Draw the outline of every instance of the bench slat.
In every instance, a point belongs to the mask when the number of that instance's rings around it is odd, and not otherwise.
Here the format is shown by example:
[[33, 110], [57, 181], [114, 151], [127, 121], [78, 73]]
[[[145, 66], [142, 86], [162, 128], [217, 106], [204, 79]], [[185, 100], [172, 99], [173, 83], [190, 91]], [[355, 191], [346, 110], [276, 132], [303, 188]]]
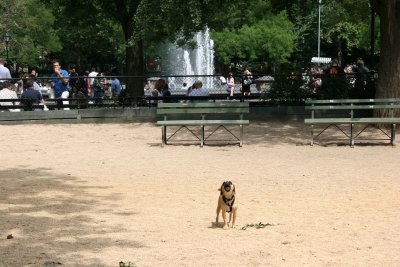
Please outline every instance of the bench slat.
[[168, 121], [157, 121], [157, 125], [166, 126], [174, 126], [193, 125], [247, 125], [249, 124], [249, 120], [170, 120]]
[[314, 119], [304, 119], [305, 124], [351, 124], [349, 123], [358, 124], [363, 124], [367, 123], [376, 124], [395, 124], [400, 123], [400, 118], [318, 118]]
[[384, 98], [380, 99], [341, 99], [321, 100], [306, 100], [305, 103], [308, 104], [331, 104], [350, 103], [400, 103], [400, 98]]
[[250, 103], [246, 102], [189, 102], [185, 103], [159, 103], [157, 108], [191, 108], [210, 107], [248, 107]]
[[349, 110], [374, 109], [400, 109], [400, 105], [328, 105], [330, 106], [324, 105], [325, 106], [320, 105], [322, 106], [306, 106], [305, 109], [308, 110]]
[[78, 115], [79, 115], [78, 110], [59, 110], [47, 111], [37, 110], [36, 111], [32, 111], [10, 112], [4, 112], [0, 113], [2, 122], [3, 121], [12, 121], [27, 120], [31, 120], [64, 119], [77, 119]]
[[168, 109], [158, 108], [157, 110], [157, 114], [161, 115], [162, 114], [215, 114], [227, 113], [238, 114], [249, 113], [249, 108], [239, 108], [235, 107], [231, 108], [226, 107], [220, 108], [186, 108]]

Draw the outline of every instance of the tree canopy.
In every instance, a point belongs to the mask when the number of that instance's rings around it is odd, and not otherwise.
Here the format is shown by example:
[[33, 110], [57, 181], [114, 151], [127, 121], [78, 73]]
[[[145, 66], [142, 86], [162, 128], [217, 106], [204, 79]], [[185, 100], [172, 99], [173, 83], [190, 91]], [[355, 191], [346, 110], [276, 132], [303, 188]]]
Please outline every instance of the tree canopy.
[[285, 12], [281, 12], [280, 14], [268, 16], [267, 18], [258, 20], [251, 24], [245, 24], [230, 28], [226, 27], [220, 31], [213, 31], [212, 36], [216, 45], [216, 52], [217, 58], [227, 64], [234, 60], [257, 60], [270, 61], [275, 64], [280, 64], [285, 63], [290, 56], [293, 49], [293, 41], [294, 37], [292, 31], [292, 24], [287, 18]]
[[33, 66], [40, 64], [40, 63], [49, 51], [60, 51], [62, 48], [59, 36], [57, 31], [54, 27], [55, 18], [51, 10], [47, 8], [38, 0], [2, 0], [0, 3], [0, 10], [2, 10], [2, 14], [0, 17], [0, 33], [8, 32], [11, 37], [9, 45], [10, 57], [12, 61]]
[[[266, 61], [276, 65], [292, 62], [307, 63], [312, 56], [316, 56], [317, 36], [318, 0], [256, 0], [252, 1], [202, 0], [83, 0], [79, 1], [67, 0], [63, 1], [45, 0], [2, 0], [0, 4], [1, 13], [0, 20], [0, 30], [3, 34], [8, 31], [12, 37], [10, 44], [10, 57], [13, 62], [35, 66], [55, 57], [61, 58], [68, 63], [88, 65], [123, 64], [126, 75], [141, 76], [145, 74], [144, 61], [144, 52], [158, 43], [168, 41], [183, 45], [191, 45], [191, 35], [207, 26], [210, 28], [215, 42], [215, 54], [218, 61], [227, 64], [232, 61]], [[378, 54], [381, 41], [394, 33], [386, 30], [393, 23], [398, 23], [398, 1], [392, 2], [388, 0], [344, 0], [340, 1], [321, 1], [321, 56], [337, 57], [347, 63], [359, 56], [368, 56], [370, 45], [370, 24], [371, 8], [383, 16], [376, 24], [377, 37], [375, 41]], [[390, 23], [386, 21], [388, 13], [395, 17]], [[134, 90], [136, 95], [140, 93], [138, 81]], [[391, 7], [394, 11], [388, 12]]]
[[[316, 41], [317, 1], [288, 1], [261, 0], [249, 1], [239, 0], [231, 2], [226, 1], [196, 0], [139, 0], [135, 1], [121, 0], [106, 1], [102, 0], [63, 1], [41, 0], [4, 0], [0, 4], [6, 15], [0, 17], [2, 32], [11, 31], [13, 43], [9, 46], [13, 49], [13, 59], [21, 63], [32, 65], [39, 63], [43, 53], [52, 52], [54, 57], [62, 57], [66, 62], [89, 65], [124, 63], [129, 60], [126, 49], [139, 41], [147, 45], [141, 49], [151, 48], [156, 43], [167, 41], [174, 42], [180, 45], [189, 45], [193, 34], [207, 26], [212, 29], [212, 36], [215, 42], [216, 59], [226, 64], [234, 60], [251, 61], [266, 61], [279, 65], [301, 56], [307, 60], [315, 55]], [[369, 46], [369, 5], [367, 0], [346, 0], [338, 2], [323, 2], [321, 16], [322, 26], [321, 30], [323, 46], [322, 53], [334, 57], [341, 53], [345, 56], [352, 57], [353, 48], [368, 50]]]

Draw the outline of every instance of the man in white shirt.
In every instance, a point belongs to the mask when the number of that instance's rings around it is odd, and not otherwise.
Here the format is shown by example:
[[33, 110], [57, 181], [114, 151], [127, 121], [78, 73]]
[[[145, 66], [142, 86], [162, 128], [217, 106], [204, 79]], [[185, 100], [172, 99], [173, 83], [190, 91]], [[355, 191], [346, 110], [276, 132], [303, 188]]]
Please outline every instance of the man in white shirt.
[[4, 64], [5, 63], [4, 59], [0, 58], [0, 84], [6, 81], [11, 79], [11, 75], [9, 70], [6, 66], [5, 68]]
[[[12, 86], [11, 82], [9, 81], [5, 81], [0, 87], [0, 99], [18, 99], [18, 97], [15, 91], [10, 89]], [[0, 102], [0, 105], [3, 106], [10, 106], [17, 105], [20, 103], [16, 102]], [[18, 110], [8, 109], [11, 111], [20, 111]], [[4, 88], [1, 88], [2, 87]]]
[[94, 95], [93, 82], [94, 84], [94, 77], [97, 77], [98, 73], [95, 68], [92, 68], [90, 74], [89, 72], [88, 77], [90, 77], [90, 97], [93, 97]]

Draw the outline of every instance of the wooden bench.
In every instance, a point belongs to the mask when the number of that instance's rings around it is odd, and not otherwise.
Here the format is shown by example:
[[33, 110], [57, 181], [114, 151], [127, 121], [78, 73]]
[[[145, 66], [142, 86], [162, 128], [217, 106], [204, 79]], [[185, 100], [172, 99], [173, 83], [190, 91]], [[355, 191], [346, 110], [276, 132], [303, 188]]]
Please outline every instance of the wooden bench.
[[[159, 103], [157, 109], [157, 115], [163, 115], [163, 120], [157, 121], [157, 125], [161, 126], [162, 130], [162, 146], [166, 144], [172, 136], [182, 129], [185, 128], [199, 140], [201, 148], [205, 143], [207, 141], [216, 141], [209, 139], [218, 129], [222, 127], [232, 135], [241, 147], [243, 144], [243, 125], [249, 125], [249, 120], [243, 119], [243, 115], [249, 113], [249, 102], [199, 102], [197, 103]], [[239, 138], [226, 128], [227, 125], [238, 125], [240, 128], [240, 136]], [[180, 128], [167, 138], [167, 126], [180, 126]], [[205, 138], [205, 126], [218, 126]], [[195, 132], [188, 128], [188, 126], [200, 126], [200, 138]]]
[[[391, 145], [395, 145], [396, 124], [400, 123], [400, 117], [396, 116], [395, 109], [400, 110], [400, 98], [391, 98], [389, 99], [348, 99], [326, 100], [306, 100], [306, 110], [311, 110], [311, 117], [304, 120], [305, 124], [311, 125], [311, 145], [313, 145], [315, 140], [326, 130], [333, 125], [340, 130], [350, 141], [350, 146], [354, 146], [356, 140], [368, 140], [366, 139], [357, 139], [361, 133], [371, 125], [377, 125], [379, 130], [389, 138], [384, 140], [390, 140]], [[374, 117], [375, 110], [386, 110], [389, 116], [387, 117]], [[314, 126], [319, 124], [323, 124], [328, 125], [314, 137]], [[354, 133], [354, 124], [361, 124], [366, 125], [362, 130], [357, 133]], [[386, 124], [391, 125], [391, 133], [389, 134], [379, 126]], [[349, 135], [338, 125], [350, 125], [350, 135]], [[381, 140], [383, 139], [367, 139], [370, 140]]]

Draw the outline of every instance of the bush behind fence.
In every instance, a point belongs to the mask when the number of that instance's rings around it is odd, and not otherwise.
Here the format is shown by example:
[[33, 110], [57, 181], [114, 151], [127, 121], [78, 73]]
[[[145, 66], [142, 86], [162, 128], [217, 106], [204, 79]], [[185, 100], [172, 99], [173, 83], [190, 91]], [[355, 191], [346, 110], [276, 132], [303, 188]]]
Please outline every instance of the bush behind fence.
[[[239, 100], [250, 99], [254, 101], [268, 102], [274, 104], [302, 104], [304, 100], [309, 98], [316, 99], [335, 99], [358, 98], [374, 98], [376, 89], [377, 75], [372, 72], [361, 76], [356, 74], [338, 74], [332, 75], [328, 74], [308, 75], [275, 75], [267, 80], [263, 79], [267, 75], [253, 75], [253, 82], [250, 96], [242, 96], [240, 89], [242, 76], [235, 76], [235, 84], [234, 97], [230, 98]], [[138, 88], [138, 90], [143, 90], [143, 97], [130, 97], [128, 93], [125, 97], [110, 97], [110, 94], [106, 94], [101, 105], [93, 105], [98, 107], [103, 106], [142, 106], [150, 105], [156, 101], [168, 99], [171, 101], [188, 100], [187, 91], [182, 87], [185, 82], [189, 88], [190, 84], [197, 80], [203, 81], [204, 88], [208, 90], [210, 94], [209, 99], [214, 101], [219, 100], [226, 99], [229, 95], [226, 84], [220, 79], [221, 75], [192, 75], [190, 76], [171, 76], [149, 77], [133, 77], [134, 79], [143, 79], [143, 88]], [[155, 89], [152, 85], [158, 79], [165, 79], [171, 92], [171, 97], [167, 98], [153, 97], [150, 91]], [[41, 86], [49, 81], [51, 77], [38, 77], [37, 80]], [[12, 79], [12, 83], [17, 85], [17, 93], [20, 94], [20, 79]], [[47, 91], [42, 91], [44, 98], [48, 98], [47, 101], [53, 101], [49, 95], [52, 95]], [[128, 76], [119, 77], [124, 85], [126, 80], [132, 77]], [[76, 108], [86, 108], [89, 106], [83, 105], [77, 105]], [[90, 103], [93, 97], [88, 96], [86, 103]], [[111, 82], [113, 76], [103, 77]], [[72, 99], [72, 104], [77, 102]], [[129, 88], [125, 89], [129, 93]], [[80, 77], [86, 79], [88, 77]]]

